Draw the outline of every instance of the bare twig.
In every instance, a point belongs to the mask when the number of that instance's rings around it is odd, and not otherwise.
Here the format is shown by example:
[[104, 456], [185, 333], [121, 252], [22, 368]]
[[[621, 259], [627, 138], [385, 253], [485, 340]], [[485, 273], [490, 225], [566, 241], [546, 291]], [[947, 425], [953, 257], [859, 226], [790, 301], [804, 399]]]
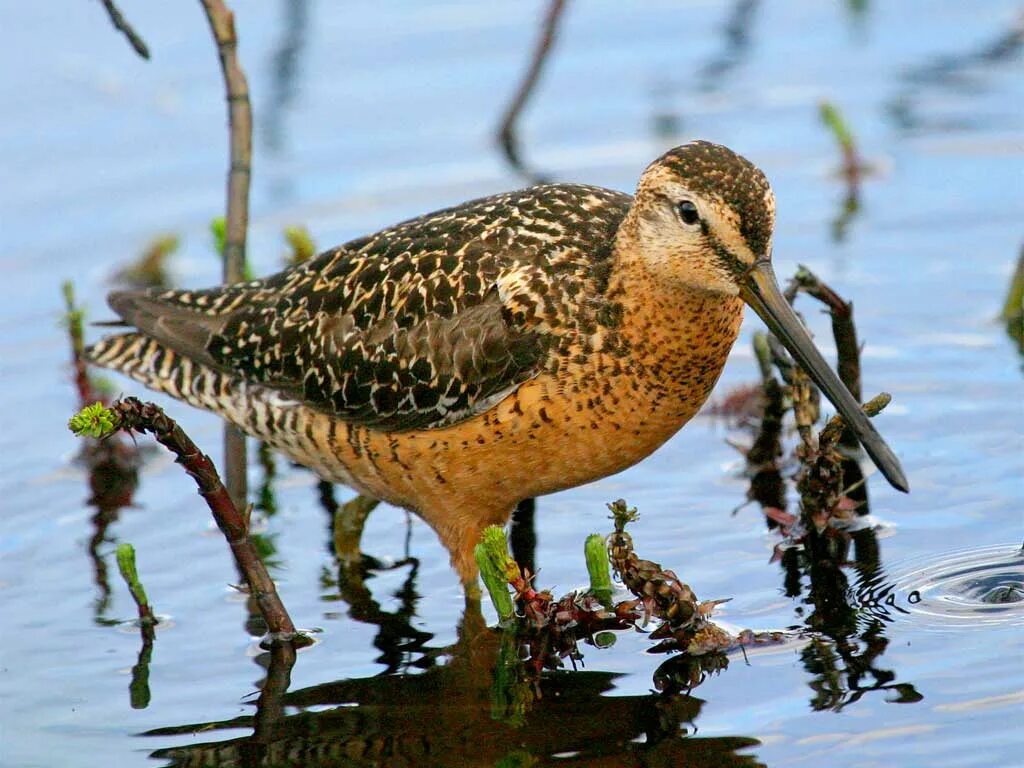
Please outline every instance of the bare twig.
[[[843, 299], [831, 288], [801, 264], [787, 288], [787, 297], [794, 296], [801, 290], [824, 304], [828, 309], [831, 318], [833, 335], [837, 346], [837, 371], [840, 379], [857, 401], [861, 401], [860, 351], [856, 329], [853, 320], [853, 304]], [[855, 448], [860, 444], [851, 430], [847, 429], [841, 442], [847, 448]]]
[[[218, 50], [226, 91], [230, 140], [230, 160], [227, 188], [226, 236], [223, 258], [225, 283], [236, 283], [243, 280], [245, 259], [252, 149], [252, 116], [247, 81], [237, 56], [238, 43], [234, 23], [234, 16], [222, 0], [200, 0], [208, 19]], [[244, 506], [247, 496], [246, 469], [246, 446], [244, 434], [228, 424], [225, 428], [225, 475], [231, 497], [237, 506]]]
[[146, 43], [125, 18], [112, 0], [101, 0], [101, 2], [107, 12], [111, 22], [115, 28], [123, 33], [136, 53], [141, 57], [148, 60], [150, 57], [150, 52]]
[[529, 66], [514, 96], [505, 111], [500, 125], [497, 138], [509, 163], [521, 173], [528, 174], [528, 170], [522, 160], [519, 150], [519, 144], [517, 132], [517, 121], [539, 79], [555, 38], [566, 0], [551, 0], [544, 18], [541, 34], [534, 49]]

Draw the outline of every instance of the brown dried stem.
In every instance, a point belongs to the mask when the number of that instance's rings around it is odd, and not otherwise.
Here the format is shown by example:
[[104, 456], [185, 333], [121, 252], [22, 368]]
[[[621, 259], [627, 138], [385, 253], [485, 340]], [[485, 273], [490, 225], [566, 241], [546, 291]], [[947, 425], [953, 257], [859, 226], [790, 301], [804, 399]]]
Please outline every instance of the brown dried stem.
[[[227, 185], [226, 237], [223, 258], [223, 275], [225, 283], [237, 283], [244, 279], [252, 148], [252, 116], [247, 81], [237, 55], [238, 44], [233, 15], [222, 0], [200, 0], [208, 19], [218, 50], [226, 91], [230, 140], [230, 160]], [[246, 444], [244, 435], [229, 424], [225, 429], [225, 475], [231, 497], [237, 506], [244, 506], [247, 498], [246, 457]]]
[[107, 12], [111, 22], [116, 29], [123, 33], [136, 53], [141, 57], [148, 60], [150, 57], [150, 53], [147, 44], [126, 19], [112, 0], [101, 0], [101, 2]]
[[521, 173], [529, 173], [519, 153], [519, 143], [517, 131], [517, 122], [539, 79], [555, 39], [566, 0], [551, 0], [543, 21], [541, 33], [533, 52], [528, 68], [513, 98], [505, 110], [498, 132], [498, 140], [509, 163]]
[[[860, 348], [853, 319], [853, 304], [842, 299], [832, 288], [801, 264], [787, 288], [787, 297], [793, 297], [801, 291], [815, 298], [826, 306], [830, 314], [833, 334], [837, 349], [837, 372], [841, 380], [857, 401], [861, 400]], [[853, 448], [859, 444], [852, 431], [846, 430], [841, 441], [844, 446]]]
[[276, 590], [275, 586], [249, 536], [248, 515], [243, 515], [233, 503], [210, 458], [203, 454], [178, 424], [153, 403], [144, 403], [133, 397], [128, 397], [114, 403], [110, 408], [117, 416], [119, 429], [152, 433], [156, 440], [175, 454], [177, 463], [181, 464], [196, 483], [200, 493], [206, 501], [218, 526], [227, 540], [238, 567], [248, 583], [251, 596], [255, 599], [271, 633], [271, 642], [293, 642], [305, 638], [296, 629]]

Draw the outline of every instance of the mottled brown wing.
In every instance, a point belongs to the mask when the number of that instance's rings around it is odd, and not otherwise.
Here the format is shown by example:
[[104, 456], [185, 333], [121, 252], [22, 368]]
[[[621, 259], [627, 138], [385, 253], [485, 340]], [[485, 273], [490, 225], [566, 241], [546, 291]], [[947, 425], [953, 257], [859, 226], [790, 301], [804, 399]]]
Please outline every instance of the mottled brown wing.
[[584, 295], [593, 304], [606, 282], [614, 233], [629, 204], [629, 196], [594, 187], [549, 185], [479, 200], [404, 223], [320, 255], [307, 264], [259, 281], [204, 291], [129, 292], [112, 295], [110, 303], [126, 321], [193, 360], [277, 389], [349, 421], [392, 431], [440, 427], [482, 412], [543, 369], [555, 349], [563, 348], [597, 307], [578, 308]]

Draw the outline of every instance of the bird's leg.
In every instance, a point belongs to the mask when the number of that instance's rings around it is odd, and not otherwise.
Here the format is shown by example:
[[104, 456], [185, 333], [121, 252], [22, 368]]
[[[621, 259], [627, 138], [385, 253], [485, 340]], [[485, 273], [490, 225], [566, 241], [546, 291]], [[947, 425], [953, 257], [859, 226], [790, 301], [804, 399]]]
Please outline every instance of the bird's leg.
[[509, 543], [512, 556], [522, 569], [536, 574], [535, 552], [537, 541], [536, 531], [534, 523], [536, 504], [536, 500], [531, 497], [520, 502], [513, 511], [509, 533]]

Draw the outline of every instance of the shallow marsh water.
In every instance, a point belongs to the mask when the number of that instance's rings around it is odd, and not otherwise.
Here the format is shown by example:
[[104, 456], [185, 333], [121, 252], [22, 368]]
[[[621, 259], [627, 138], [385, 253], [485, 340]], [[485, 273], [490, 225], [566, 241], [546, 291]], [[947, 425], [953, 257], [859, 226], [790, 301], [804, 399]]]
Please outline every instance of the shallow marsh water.
[[[1024, 603], [992, 605], [984, 595], [1020, 583], [1024, 453], [1021, 357], [996, 319], [1022, 239], [1024, 150], [1024, 9], [1015, 2], [762, 3], [741, 2], [587, 2], [570, 6], [555, 54], [521, 128], [526, 159], [549, 176], [630, 190], [643, 166], [670, 145], [698, 136], [727, 144], [756, 161], [772, 179], [779, 205], [774, 261], [782, 278], [804, 262], [854, 302], [864, 350], [864, 393], [887, 389], [895, 399], [878, 423], [907, 469], [913, 493], [904, 497], [873, 476], [870, 488], [880, 567], [847, 571], [845, 644], [791, 645], [739, 657], [686, 696], [656, 696], [651, 675], [664, 659], [644, 653], [649, 641], [623, 632], [611, 650], [586, 649], [586, 671], [549, 676], [541, 701], [520, 728], [490, 718], [490, 641], [453, 657], [436, 651], [459, 641], [463, 600], [438, 543], [423, 523], [384, 506], [369, 518], [364, 550], [392, 567], [359, 584], [339, 583], [315, 477], [277, 461], [276, 514], [266, 525], [280, 590], [298, 624], [323, 630], [294, 666], [281, 745], [311, 765], [490, 764], [529, 752], [545, 765], [996, 766], [1020, 764], [1024, 694]], [[163, 452], [146, 451], [133, 506], [123, 509], [94, 548], [109, 570], [110, 598], [104, 601], [89, 554], [95, 511], [65, 420], [76, 407], [61, 326], [60, 281], [72, 277], [93, 319], [102, 319], [110, 275], [156, 234], [172, 230], [185, 239], [173, 266], [177, 282], [195, 287], [218, 280], [205, 226], [222, 205], [225, 144], [219, 72], [198, 4], [125, 4], [124, 9], [153, 48], [151, 63], [136, 60], [95, 3], [61, 7], [17, 3], [4, 14], [10, 29], [0, 83], [6, 114], [0, 125], [0, 261], [7, 285], [0, 315], [0, 379], [5, 407], [0, 488], [0, 766], [212, 765], [214, 752], [187, 748], [248, 736], [263, 664], [227, 552], [188, 480]], [[304, 223], [325, 247], [427, 210], [522, 184], [492, 148], [491, 130], [522, 69], [542, 9], [537, 3], [237, 3], [235, 7], [257, 118], [250, 258], [260, 274], [280, 267], [283, 226]], [[584, 580], [582, 541], [588, 532], [609, 530], [604, 503], [622, 496], [642, 511], [633, 533], [639, 553], [673, 568], [704, 598], [732, 597], [719, 616], [732, 627], [794, 627], [826, 613], [769, 558], [776, 540], [752, 505], [731, 513], [745, 498], [741, 464], [722, 424], [702, 416], [644, 463], [618, 476], [537, 502], [539, 580], [561, 592]], [[140, 572], [163, 623], [152, 648], [148, 707], [133, 709], [128, 690], [140, 645], [131, 602], [112, 561], [119, 541], [136, 546]], [[835, 238], [844, 196], [835, 148], [816, 117], [822, 97], [840, 105], [877, 172], [864, 181], [860, 209]], [[212, 417], [158, 399], [219, 462], [220, 424]], [[715, 394], [757, 378], [750, 349], [751, 316]], [[827, 321], [808, 303], [804, 311], [822, 346], [829, 349]], [[462, 637], [482, 634], [470, 620]]]

